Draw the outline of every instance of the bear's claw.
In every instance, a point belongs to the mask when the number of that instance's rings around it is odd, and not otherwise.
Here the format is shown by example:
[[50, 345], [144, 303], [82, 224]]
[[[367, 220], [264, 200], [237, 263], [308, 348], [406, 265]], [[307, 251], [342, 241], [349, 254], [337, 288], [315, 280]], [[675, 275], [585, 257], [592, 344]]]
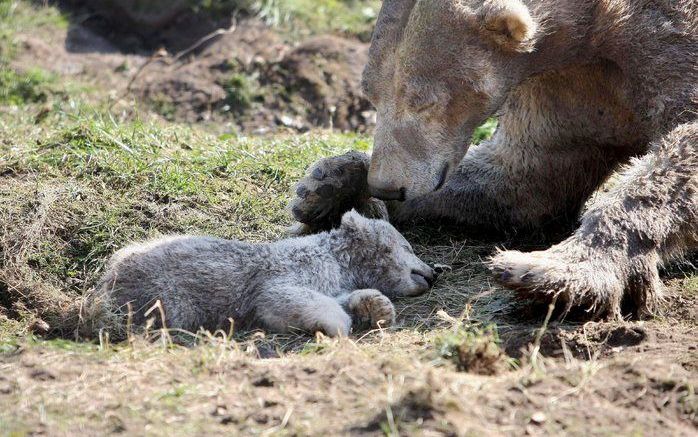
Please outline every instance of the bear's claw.
[[489, 267], [496, 281], [500, 284], [517, 292], [519, 297], [548, 303], [556, 300], [568, 310], [574, 306], [596, 311], [599, 315], [603, 313], [612, 317], [619, 314], [619, 303], [624, 291], [623, 284], [615, 270], [609, 267], [613, 265], [595, 257], [580, 255], [577, 250], [562, 251], [550, 250], [525, 253], [514, 251], [503, 251], [490, 258]]

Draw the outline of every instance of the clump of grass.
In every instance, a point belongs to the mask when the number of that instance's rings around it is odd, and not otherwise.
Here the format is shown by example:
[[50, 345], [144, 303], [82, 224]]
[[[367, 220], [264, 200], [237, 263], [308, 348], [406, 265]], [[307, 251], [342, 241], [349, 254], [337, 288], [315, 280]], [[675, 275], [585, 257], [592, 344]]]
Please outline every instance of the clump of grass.
[[4, 68], [0, 67], [0, 104], [7, 105], [20, 105], [45, 102], [52, 91], [56, 80], [55, 76], [40, 69], [36, 68], [30, 70], [24, 73], [20, 73], [8, 68]]
[[374, 20], [380, 7], [379, 2], [363, 0], [325, 0], [320, 2], [313, 0], [257, 0], [253, 5], [258, 15], [270, 24], [275, 25], [287, 25], [298, 31], [304, 28], [316, 33], [332, 31], [356, 35], [364, 39], [369, 39]]
[[247, 109], [251, 106], [256, 97], [255, 90], [259, 88], [259, 84], [256, 79], [244, 73], [238, 72], [233, 74], [221, 84], [226, 92], [226, 97], [225, 102], [229, 109], [230, 110], [237, 111]]
[[19, 32], [35, 32], [40, 29], [51, 29], [60, 28], [64, 29], [68, 27], [68, 18], [58, 8], [49, 6], [47, 7], [39, 6], [39, 2], [31, 2], [24, 0], [0, 0], [0, 57], [4, 56], [7, 60], [15, 51], [13, 36]]
[[435, 341], [438, 354], [454, 363], [458, 370], [473, 373], [485, 375], [494, 375], [506, 370], [509, 366], [508, 358], [501, 348], [496, 326], [492, 324], [484, 326], [476, 323], [459, 323], [454, 329], [437, 337]]
[[693, 276], [687, 278], [684, 283], [684, 288], [687, 295], [692, 295], [690, 296], [698, 295], [698, 276]]

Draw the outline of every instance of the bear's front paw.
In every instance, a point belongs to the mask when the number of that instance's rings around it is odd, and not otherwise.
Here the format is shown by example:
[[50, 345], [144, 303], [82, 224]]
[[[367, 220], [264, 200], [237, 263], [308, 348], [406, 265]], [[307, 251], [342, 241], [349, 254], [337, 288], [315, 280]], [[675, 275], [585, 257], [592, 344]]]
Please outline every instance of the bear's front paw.
[[349, 299], [349, 308], [351, 313], [361, 322], [371, 321], [370, 322], [372, 328], [386, 328], [392, 326], [395, 322], [395, 309], [390, 299], [377, 290], [367, 289], [369, 290], [358, 290], [353, 292]]
[[309, 174], [296, 185], [296, 197], [289, 206], [293, 215], [302, 225], [295, 228], [295, 233], [307, 233], [328, 230], [339, 224], [343, 213], [352, 209], [364, 210], [369, 201], [367, 177], [369, 164], [369, 156], [363, 153], [352, 151], [343, 155], [321, 159], [309, 169]]

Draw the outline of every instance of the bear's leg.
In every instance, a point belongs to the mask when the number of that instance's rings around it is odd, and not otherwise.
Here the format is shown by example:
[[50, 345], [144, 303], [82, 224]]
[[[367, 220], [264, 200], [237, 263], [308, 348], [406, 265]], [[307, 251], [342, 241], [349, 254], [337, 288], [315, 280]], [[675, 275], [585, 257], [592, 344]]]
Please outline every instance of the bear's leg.
[[402, 202], [388, 202], [387, 209], [383, 202], [369, 197], [367, 179], [369, 156], [357, 153], [322, 159], [311, 168], [308, 176], [298, 183], [297, 197], [292, 204], [293, 216], [303, 224], [294, 230], [299, 234], [328, 229], [338, 224], [343, 212], [354, 207], [364, 215], [380, 218], [389, 218], [392, 223], [402, 223], [417, 219], [437, 220], [444, 219], [465, 225], [499, 229], [521, 228], [526, 229], [538, 228], [552, 221], [576, 219], [580, 209], [589, 196], [608, 175], [619, 158], [600, 147], [589, 146], [579, 147], [540, 146], [520, 143], [501, 129], [493, 139], [471, 149], [466, 155], [458, 169], [439, 191]]
[[296, 329], [312, 333], [319, 331], [331, 337], [348, 336], [351, 326], [351, 318], [336, 300], [309, 288], [285, 286], [267, 288], [259, 293], [255, 307], [255, 315], [262, 327], [274, 332], [288, 332]]
[[343, 303], [345, 308], [361, 322], [368, 320], [373, 328], [384, 328], [392, 326], [395, 321], [395, 309], [389, 298], [382, 294], [379, 290], [371, 289], [363, 289], [354, 291], [347, 296]]
[[555, 296], [569, 307], [584, 306], [598, 315], [621, 316], [620, 307], [624, 297], [630, 298], [638, 316], [654, 313], [662, 296], [662, 284], [659, 278], [658, 265], [698, 246], [698, 121], [677, 127], [643, 158], [632, 163], [623, 173], [616, 187], [599, 198], [582, 217], [579, 229], [567, 240], [547, 250], [529, 253], [514, 251], [502, 251], [491, 259], [491, 267], [502, 284], [539, 299], [550, 300]]
[[396, 205], [390, 209], [390, 220], [397, 223], [415, 220], [447, 220], [464, 226], [497, 230], [522, 230], [539, 229], [556, 222], [570, 223], [575, 220], [586, 200], [608, 175], [618, 158], [598, 147], [543, 147], [517, 143], [500, 134], [491, 140], [473, 148], [468, 152], [457, 170], [440, 190]]

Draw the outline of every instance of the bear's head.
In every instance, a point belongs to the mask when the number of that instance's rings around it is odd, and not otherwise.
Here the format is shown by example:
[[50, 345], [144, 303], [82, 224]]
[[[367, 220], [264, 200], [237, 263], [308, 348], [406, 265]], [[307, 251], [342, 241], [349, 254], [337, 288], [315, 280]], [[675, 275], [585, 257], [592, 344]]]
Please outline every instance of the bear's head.
[[435, 278], [433, 269], [417, 257], [408, 241], [387, 221], [365, 218], [353, 210], [344, 214], [340, 227], [336, 232], [340, 239], [334, 247], [344, 265], [348, 266], [356, 288], [373, 288], [379, 290], [389, 297], [408, 296], [415, 296], [423, 293], [429, 289]]
[[541, 29], [534, 15], [540, 17], [542, 13], [533, 14], [521, 0], [384, 0], [373, 37], [369, 57], [362, 83], [366, 96], [378, 110], [374, 149], [368, 179], [372, 194], [385, 200], [402, 200], [422, 195], [439, 189], [451, 172], [455, 170], [468, 149], [472, 133], [503, 104], [508, 92], [524, 78]]

